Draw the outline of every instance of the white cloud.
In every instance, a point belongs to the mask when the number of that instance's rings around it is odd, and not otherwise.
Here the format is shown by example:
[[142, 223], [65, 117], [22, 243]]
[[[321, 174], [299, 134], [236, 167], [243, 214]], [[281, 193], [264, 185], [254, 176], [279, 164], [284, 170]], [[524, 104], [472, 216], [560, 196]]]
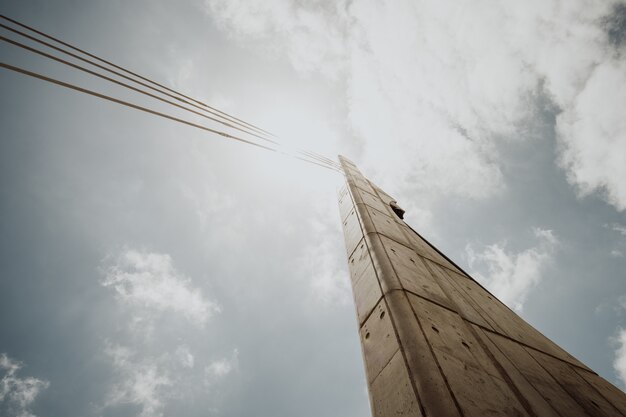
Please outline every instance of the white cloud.
[[[610, 338], [611, 343], [617, 345], [614, 355], [613, 367], [624, 388], [626, 388], [626, 329], [618, 327], [616, 331], [616, 336]], [[626, 310], [626, 295], [618, 296], [617, 302], [613, 309], [620, 317]]]
[[607, 313], [614, 314], [618, 316], [622, 316], [626, 311], [626, 295], [623, 295], [616, 298], [618, 299], [613, 298], [605, 300], [595, 307], [595, 311], [594, 309], [595, 314], [603, 314]]
[[2, 377], [0, 380], [0, 412], [19, 417], [35, 417], [30, 411], [31, 404], [33, 404], [40, 392], [49, 387], [49, 382], [33, 377], [21, 377], [17, 376], [18, 371], [22, 368], [22, 363], [9, 358], [5, 352], [0, 355], [0, 374]]
[[616, 372], [624, 387], [626, 388], [626, 329], [618, 328], [618, 333], [616, 337], [616, 342], [618, 343], [618, 347], [615, 352], [615, 358], [613, 364], [614, 369]]
[[[346, 53], [344, 40], [345, 36], [345, 5], [340, 2], [332, 2], [325, 4], [321, 2], [304, 2], [296, 5], [282, 0], [254, 1], [233, 0], [229, 1], [215, 1], [207, 0], [206, 4], [208, 13], [219, 18], [219, 23], [236, 36], [261, 41], [277, 53], [286, 53], [295, 67], [304, 72], [319, 71], [334, 78], [342, 68]], [[306, 51], [299, 49], [306, 44]], [[337, 16], [344, 16], [342, 20]]]
[[220, 312], [220, 307], [215, 303], [206, 299], [198, 288], [193, 288], [190, 279], [175, 270], [170, 256], [166, 254], [150, 253], [134, 250], [125, 250], [116, 260], [114, 264], [107, 269], [102, 285], [114, 289], [119, 299], [131, 305], [158, 311], [169, 311], [181, 314], [194, 323], [202, 325], [214, 314]]
[[561, 156], [561, 164], [567, 169], [569, 181], [577, 185], [583, 195], [599, 189], [604, 192], [606, 200], [620, 210], [626, 209], [626, 183], [622, 180], [626, 175], [626, 117], [624, 117], [624, 107], [626, 103], [626, 62], [618, 62], [611, 60], [597, 65], [576, 97], [559, 117], [557, 125], [561, 141], [564, 146]]
[[156, 417], [163, 416], [162, 412], [169, 390], [173, 383], [165, 369], [153, 358], [138, 359], [136, 353], [129, 348], [118, 345], [108, 345], [105, 352], [111, 359], [116, 371], [120, 375], [119, 382], [113, 385], [105, 405], [107, 407], [123, 404], [133, 404], [141, 406], [140, 417]]
[[[124, 319], [114, 333], [105, 338], [104, 354], [110, 361], [114, 374], [107, 396], [102, 404], [103, 409], [129, 404], [139, 406], [138, 415], [142, 417], [155, 417], [162, 416], [167, 405], [182, 398], [197, 387], [202, 387], [208, 376], [204, 368], [196, 366], [196, 359], [189, 344], [195, 346], [194, 340], [180, 333], [180, 320], [170, 321], [163, 313], [181, 314], [194, 324], [202, 325], [214, 314], [221, 310], [217, 304], [206, 299], [198, 288], [194, 288], [190, 279], [177, 271], [169, 255], [133, 250], [124, 250], [105, 270], [105, 277], [100, 284], [114, 290], [115, 297], [122, 301], [120, 305]], [[237, 355], [236, 350], [232, 359], [214, 362], [215, 381], [236, 367]], [[177, 344], [171, 344], [173, 335], [176, 335]], [[206, 391], [200, 393], [205, 397], [213, 393]], [[194, 333], [205, 331], [195, 328]]]
[[205, 385], [211, 385], [227, 376], [238, 369], [239, 365], [238, 355], [239, 355], [238, 349], [234, 349], [230, 357], [227, 357], [212, 361], [210, 364], [205, 367]]
[[614, 223], [610, 225], [605, 225], [611, 228], [613, 230], [625, 236], [626, 236], [626, 226], [616, 223]]
[[506, 250], [506, 243], [498, 243], [486, 246], [481, 252], [476, 252], [470, 244], [466, 248], [469, 264], [474, 277], [504, 303], [517, 311], [521, 311], [529, 293], [542, 279], [542, 272], [546, 265], [552, 258], [553, 253], [559, 243], [552, 231], [535, 228], [533, 232], [538, 242], [536, 246], [517, 253], [513, 253]]
[[326, 239], [315, 246], [311, 246], [305, 249], [302, 259], [302, 266], [306, 271], [305, 276], [310, 277], [310, 285], [313, 295], [316, 300], [328, 305], [332, 304], [345, 305], [351, 303], [351, 293], [349, 281], [344, 265], [344, 249]]
[[297, 69], [307, 72], [318, 72], [341, 81], [348, 106], [349, 129], [358, 137], [362, 152], [361, 163], [395, 168], [387, 174], [424, 195], [442, 193], [481, 198], [496, 194], [503, 186], [503, 178], [495, 149], [502, 137], [524, 139], [526, 120], [539, 110], [533, 106], [534, 95], [545, 93], [558, 108], [556, 130], [559, 143], [559, 164], [567, 171], [568, 180], [584, 194], [602, 190], [606, 200], [620, 210], [626, 209], [626, 186], [622, 180], [626, 174], [626, 119], [622, 115], [626, 96], [626, 54], [616, 53], [608, 40], [604, 23], [615, 1], [559, 0], [510, 1], [506, 2], [470, 1], [443, 2], [434, 0], [299, 2], [288, 0], [254, 1], [206, 0], [207, 10], [223, 27], [241, 39], [262, 40], [262, 44], [286, 55]]
[[[352, 302], [350, 283], [345, 258], [345, 250], [341, 233], [340, 223], [333, 218], [329, 218], [326, 214], [332, 211], [329, 205], [337, 202], [328, 200], [323, 203], [318, 203], [315, 214], [308, 222], [310, 227], [306, 244], [301, 251], [302, 255], [297, 258], [296, 264], [301, 271], [299, 275], [304, 277], [308, 280], [311, 291], [311, 295], [315, 305], [322, 304], [326, 306], [333, 305], [346, 305]], [[338, 239], [328, 238], [336, 234]]]
[[[614, 223], [610, 224], [604, 224], [604, 227], [612, 230], [619, 233], [620, 235], [625, 236], [626, 236], [626, 227], [618, 223]], [[624, 257], [624, 253], [622, 249], [623, 248], [615, 248], [610, 251], [610, 256], [616, 258], [620, 258]], [[626, 11], [626, 7], [625, 5], [625, 9]]]
[[183, 345], [177, 347], [175, 354], [179, 361], [180, 361], [181, 365], [187, 368], [193, 368], [194, 364], [194, 357], [187, 346]]

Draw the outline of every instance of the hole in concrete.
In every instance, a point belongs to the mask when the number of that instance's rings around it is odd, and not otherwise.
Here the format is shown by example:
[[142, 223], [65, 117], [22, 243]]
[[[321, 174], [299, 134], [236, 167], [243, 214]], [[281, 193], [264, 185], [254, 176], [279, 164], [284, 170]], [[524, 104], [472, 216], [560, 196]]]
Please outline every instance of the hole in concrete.
[[386, 312], [382, 311], [379, 317], [381, 318], [379, 319], [383, 319], [385, 315], [385, 313]]
[[433, 330], [437, 333], [439, 333], [439, 331], [435, 326], [431, 326], [432, 330]]
[[470, 348], [468, 344], [466, 342], [462, 341], [462, 345], [468, 349], [469, 351], [470, 349]]
[[369, 339], [370, 335], [370, 333], [368, 332], [366, 332], [365, 337], [365, 339]]
[[401, 219], [403, 219], [404, 216], [405, 210], [400, 207], [397, 203], [396, 201], [390, 201], [389, 204], [393, 212]]

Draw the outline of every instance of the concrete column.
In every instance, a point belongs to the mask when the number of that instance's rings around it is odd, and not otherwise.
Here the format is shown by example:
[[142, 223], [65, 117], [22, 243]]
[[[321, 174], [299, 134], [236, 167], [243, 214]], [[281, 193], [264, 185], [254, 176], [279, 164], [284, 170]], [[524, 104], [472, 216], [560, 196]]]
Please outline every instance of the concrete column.
[[530, 326], [413, 230], [399, 217], [403, 212], [395, 200], [363, 176], [354, 163], [340, 156], [347, 183], [340, 192], [339, 198], [352, 284], [373, 417], [422, 416], [444, 417], [465, 416], [626, 416], [626, 395]]

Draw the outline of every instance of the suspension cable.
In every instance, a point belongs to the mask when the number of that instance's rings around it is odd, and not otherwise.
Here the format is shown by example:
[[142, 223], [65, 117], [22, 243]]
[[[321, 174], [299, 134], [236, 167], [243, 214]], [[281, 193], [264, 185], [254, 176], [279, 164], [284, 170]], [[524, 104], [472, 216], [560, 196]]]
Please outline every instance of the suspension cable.
[[[249, 127], [262, 132], [271, 136], [275, 136], [261, 128], [232, 116], [201, 101], [192, 98], [186, 95], [168, 87], [143, 76], [95, 55], [34, 28], [23, 23], [0, 14], [0, 18], [19, 26], [73, 50], [124, 72], [128, 74], [150, 83], [165, 90], [178, 95], [186, 99], [194, 102], [205, 107], [210, 110], [222, 115], [222, 117], [231, 118], [235, 121], [243, 124]], [[2, 26], [10, 30], [12, 29], [2, 24]]]
[[[12, 65], [0, 62], [0, 67], [34, 78], [92, 96], [134, 109], [170, 120], [221, 136], [225, 138], [237, 141], [269, 151], [282, 153], [276, 149], [221, 131], [214, 129], [186, 120], [173, 116], [133, 103], [110, 96], [88, 89], [34, 72]], [[335, 169], [327, 165], [323, 165], [313, 161], [297, 158], [304, 161], [329, 169]]]
[[[8, 17], [0, 14], [1, 18], [67, 47], [80, 53], [118, 69], [126, 73], [157, 86], [158, 88], [101, 65], [94, 61], [80, 56], [16, 29], [0, 23], [0, 27], [67, 55], [137, 84], [141, 86], [138, 88], [89, 69], [0, 35], [0, 40], [92, 75], [168, 104], [195, 114], [270, 143], [277, 146], [288, 146], [268, 137], [277, 138], [273, 134], [252, 124], [246, 122], [181, 93], [99, 57]], [[318, 153], [302, 149], [294, 148], [295, 152], [304, 156], [300, 157], [292, 154], [293, 157], [342, 172], [341, 166], [336, 162]], [[145, 91], [142, 86], [210, 114], [205, 114]], [[59, 81], [64, 86], [70, 88], [69, 84], [53, 79], [47, 80], [45, 76], [20, 69], [27, 72], [32, 76], [52, 82]], [[257, 143], [222, 132], [230, 137], [270, 149]], [[194, 123], [166, 115], [173, 120], [181, 121], [186, 124]], [[130, 103], [124, 102], [135, 108], [139, 109], [141, 106]], [[214, 133], [221, 132], [198, 124]], [[81, 89], [89, 92], [105, 96], [87, 89]], [[274, 151], [282, 152], [272, 147]], [[152, 112], [160, 113], [148, 108]], [[115, 100], [123, 101], [106, 96]], [[4, 68], [9, 68], [4, 64]]]

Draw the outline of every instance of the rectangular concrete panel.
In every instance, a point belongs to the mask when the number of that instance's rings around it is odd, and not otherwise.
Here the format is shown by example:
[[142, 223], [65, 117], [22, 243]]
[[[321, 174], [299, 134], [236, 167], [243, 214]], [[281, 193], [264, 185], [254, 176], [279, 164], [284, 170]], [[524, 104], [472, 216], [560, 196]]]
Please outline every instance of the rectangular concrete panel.
[[456, 285], [484, 311], [484, 315], [493, 319], [495, 326], [508, 336], [520, 342], [581, 367], [586, 368], [584, 364], [574, 358], [531, 326], [522, 319], [505, 305], [499, 301], [473, 280], [449, 270], [448, 274]]
[[363, 234], [359, 220], [358, 216], [354, 208], [349, 211], [347, 216], [343, 222], [343, 226], [346, 248], [349, 257], [356, 248], [358, 244], [363, 238]]
[[622, 391], [594, 373], [578, 369], [574, 370], [591, 385], [621, 413], [621, 414], [626, 415], [626, 396], [622, 395]]
[[359, 189], [359, 194], [362, 200], [362, 202], [372, 208], [381, 212], [385, 212], [386, 208], [385, 204], [377, 197], [368, 192]]
[[376, 232], [399, 243], [408, 244], [407, 239], [393, 218], [389, 215], [367, 206], [367, 211], [373, 224], [374, 228], [373, 232]]
[[354, 283], [372, 263], [369, 249], [366, 242], [364, 238], [360, 238], [362, 239], [359, 241], [349, 257], [349, 262], [351, 277], [352, 282]]
[[495, 329], [495, 324], [485, 315], [481, 313], [480, 307], [463, 292], [459, 290], [447, 273], [444, 268], [433, 262], [425, 259], [425, 263], [430, 269], [435, 280], [447, 295], [453, 309], [459, 313], [464, 319], [491, 330]]
[[476, 368], [496, 377], [501, 377], [498, 371], [474, 337], [471, 330], [457, 313], [415, 296], [410, 296], [411, 305], [422, 323], [426, 337], [433, 349], [440, 351], [459, 360], [467, 366]]
[[352, 199], [348, 190], [348, 187], [344, 185], [340, 190], [338, 194], [339, 202], [340, 214], [342, 222], [345, 220], [349, 213], [353, 208]]
[[446, 380], [435, 357], [433, 349], [425, 337], [422, 324], [412, 309], [407, 293], [403, 291], [392, 291], [386, 295], [391, 317], [394, 321], [408, 370], [412, 378], [415, 388], [415, 396], [420, 400], [425, 415], [432, 416], [444, 415], [449, 416], [455, 416], [460, 415], [458, 408], [450, 391]]
[[560, 415], [541, 395], [530, 383], [515, 366], [516, 365], [500, 351], [487, 336], [484, 330], [472, 324], [472, 328], [477, 338], [484, 347], [486, 352], [491, 355], [495, 364], [499, 368], [504, 380], [506, 380], [511, 388], [516, 394], [517, 398], [522, 402], [529, 411], [531, 415], [550, 417], [558, 417]]
[[373, 381], [387, 364], [399, 348], [397, 339], [385, 301], [381, 299], [361, 328], [360, 334], [366, 365], [366, 373], [369, 381]]
[[587, 367], [523, 320], [405, 223], [398, 215], [404, 213], [391, 196], [365, 178], [351, 161], [340, 157], [347, 183], [339, 192], [339, 203], [346, 243], [347, 254], [373, 417], [412, 416], [442, 417], [495, 416], [575, 417], [584, 416], [626, 416], [626, 395]]
[[363, 323], [374, 309], [381, 299], [382, 295], [373, 265], [370, 263], [368, 267], [363, 272], [352, 284], [353, 288], [353, 293], [359, 324]]
[[580, 406], [586, 410], [588, 414], [605, 417], [616, 417], [622, 415], [616, 408], [602, 397], [597, 390], [578, 374], [575, 371], [572, 366], [567, 363], [537, 351], [529, 350], [529, 352], [540, 364], [563, 388]]
[[456, 399], [458, 402], [464, 416], [468, 417], [497, 416], [529, 416], [515, 397], [505, 382], [492, 377], [481, 370], [467, 365], [461, 361], [443, 352], [439, 352], [440, 363]]
[[422, 256], [451, 270], [461, 273], [463, 272], [459, 269], [422, 238], [418, 235], [407, 225], [400, 219], [396, 217], [396, 221], [405, 235], [411, 247]]
[[523, 346], [516, 342], [495, 333], [485, 332], [488, 337], [492, 340], [497, 347], [514, 365], [525, 378], [561, 416], [583, 416], [588, 415], [585, 411], [562, 387], [528, 352]]
[[404, 364], [402, 353], [398, 350], [391, 360], [370, 385], [373, 415], [390, 416], [423, 417], [419, 404], [415, 396], [407, 370]]
[[443, 305], [449, 305], [448, 299], [439, 285], [432, 277], [430, 272], [420, 257], [411, 249], [381, 235], [380, 239], [390, 262], [404, 289], [413, 293], [429, 299]]

